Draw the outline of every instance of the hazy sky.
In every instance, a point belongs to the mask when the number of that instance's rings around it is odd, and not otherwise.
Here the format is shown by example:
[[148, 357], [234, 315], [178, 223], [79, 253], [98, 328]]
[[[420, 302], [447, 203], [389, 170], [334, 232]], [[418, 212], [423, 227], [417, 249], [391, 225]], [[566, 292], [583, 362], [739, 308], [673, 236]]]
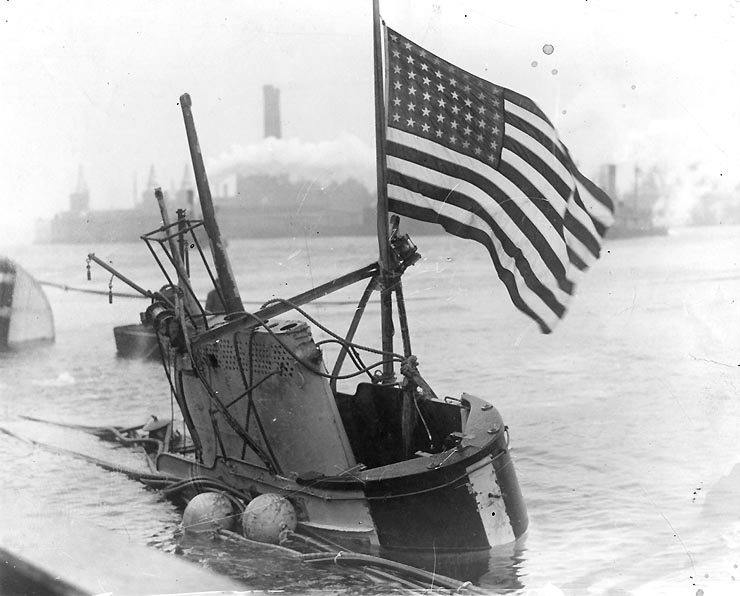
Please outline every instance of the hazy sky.
[[[337, 170], [356, 170], [359, 176], [372, 179], [373, 129], [371, 0], [191, 1], [66, 1], [2, 0], [0, 12], [0, 245], [31, 238], [34, 219], [66, 209], [81, 164], [96, 208], [133, 205], [135, 183], [141, 192], [152, 163], [164, 188], [179, 185], [188, 155], [178, 98], [185, 90], [192, 95], [196, 122], [212, 183], [217, 184], [218, 172], [237, 159], [262, 160], [262, 85], [269, 83], [281, 88], [284, 146], [296, 168], [303, 157], [333, 161]], [[648, 165], [659, 162], [678, 172], [697, 162], [703, 174], [728, 186], [740, 182], [740, 0], [691, 1], [585, 0], [450, 1], [381, 0], [381, 13], [391, 27], [462, 68], [532, 97], [555, 122], [562, 138], [587, 174], [608, 160], [619, 164], [624, 177], [635, 161]]]

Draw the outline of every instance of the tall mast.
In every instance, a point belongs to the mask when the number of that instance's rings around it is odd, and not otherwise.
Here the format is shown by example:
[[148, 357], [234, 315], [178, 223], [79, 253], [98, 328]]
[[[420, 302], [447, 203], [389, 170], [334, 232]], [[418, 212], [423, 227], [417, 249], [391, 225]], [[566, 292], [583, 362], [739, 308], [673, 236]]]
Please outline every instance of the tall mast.
[[192, 104], [190, 96], [186, 93], [180, 97], [180, 103], [183, 115], [202, 212], [205, 228], [208, 235], [220, 287], [224, 300], [225, 309], [228, 313], [245, 312], [235, 281], [216, 218], [210, 190], [191, 110]]
[[[381, 319], [382, 349], [387, 354], [393, 352], [393, 331], [391, 286], [393, 279], [389, 240], [388, 219], [388, 204], [386, 186], [385, 157], [386, 120], [384, 99], [385, 95], [383, 69], [383, 49], [379, 8], [379, 0], [373, 0], [374, 81], [376, 146], [377, 198], [377, 232], [379, 247], [381, 306]], [[386, 359], [383, 366], [383, 381], [390, 381], [394, 379], [393, 360]]]

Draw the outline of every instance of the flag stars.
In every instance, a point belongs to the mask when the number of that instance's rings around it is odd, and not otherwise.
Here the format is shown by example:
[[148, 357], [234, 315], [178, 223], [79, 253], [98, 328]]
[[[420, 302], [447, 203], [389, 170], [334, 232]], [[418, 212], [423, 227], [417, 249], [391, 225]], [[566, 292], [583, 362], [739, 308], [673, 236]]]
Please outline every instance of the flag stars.
[[390, 54], [391, 92], [389, 96], [389, 123], [405, 130], [410, 134], [420, 135], [452, 150], [458, 151], [497, 168], [503, 143], [504, 101], [501, 88], [477, 82], [476, 78], [465, 73], [416, 46], [402, 36], [389, 34]]

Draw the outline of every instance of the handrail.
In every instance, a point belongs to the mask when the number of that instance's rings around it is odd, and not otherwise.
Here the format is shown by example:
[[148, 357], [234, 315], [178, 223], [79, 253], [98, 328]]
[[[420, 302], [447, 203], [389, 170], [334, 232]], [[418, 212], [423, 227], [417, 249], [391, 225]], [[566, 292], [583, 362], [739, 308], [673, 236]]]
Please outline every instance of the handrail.
[[378, 275], [380, 266], [376, 262], [334, 279], [295, 296], [287, 300], [272, 304], [252, 313], [252, 316], [245, 314], [235, 314], [231, 316], [226, 324], [211, 329], [195, 339], [195, 343], [208, 342], [220, 338], [224, 335], [230, 333], [233, 327], [246, 325], [250, 327], [257, 326], [259, 320], [267, 320], [288, 312], [296, 306], [301, 306], [349, 286], [362, 280]]

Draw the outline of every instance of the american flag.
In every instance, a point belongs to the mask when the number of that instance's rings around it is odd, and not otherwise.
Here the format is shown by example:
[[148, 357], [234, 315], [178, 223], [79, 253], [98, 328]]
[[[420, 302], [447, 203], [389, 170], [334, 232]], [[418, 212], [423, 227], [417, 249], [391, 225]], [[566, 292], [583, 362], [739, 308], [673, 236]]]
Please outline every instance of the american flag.
[[515, 306], [535, 320], [546, 334], [563, 315], [574, 288], [574, 277], [599, 257], [602, 239], [613, 218], [613, 203], [607, 195], [579, 172], [549, 120], [533, 101], [509, 89], [487, 82], [437, 57], [391, 29], [387, 29], [386, 177], [389, 209], [397, 214], [442, 225], [449, 233], [483, 243]]

